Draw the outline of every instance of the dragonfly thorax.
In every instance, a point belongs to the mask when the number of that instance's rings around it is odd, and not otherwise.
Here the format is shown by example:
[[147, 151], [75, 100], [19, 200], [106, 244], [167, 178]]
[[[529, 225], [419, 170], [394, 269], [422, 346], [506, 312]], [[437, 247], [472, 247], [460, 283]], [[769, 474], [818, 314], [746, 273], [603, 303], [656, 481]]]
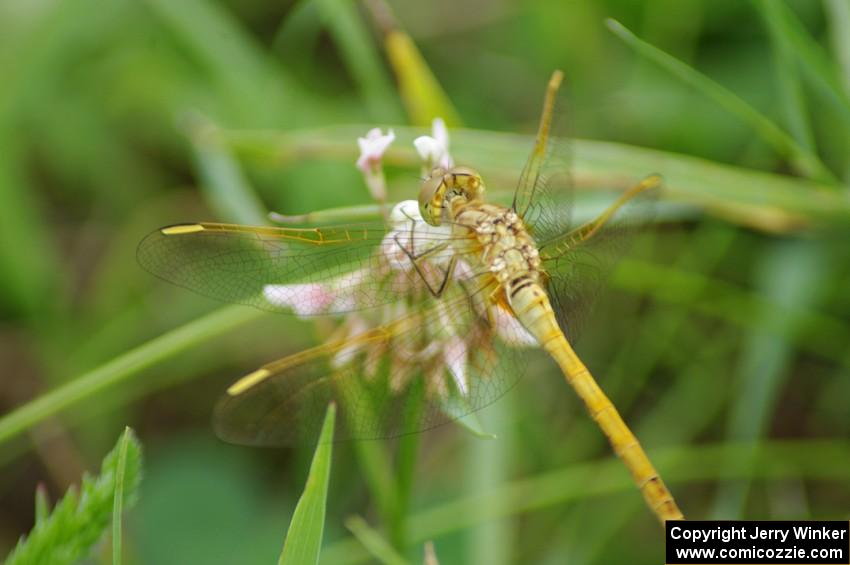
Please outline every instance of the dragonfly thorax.
[[459, 229], [471, 230], [474, 234], [474, 243], [480, 247], [480, 257], [484, 267], [491, 273], [499, 284], [510, 294], [511, 287], [522, 282], [539, 281], [541, 263], [537, 247], [522, 220], [513, 210], [498, 205], [479, 202], [475, 202], [460, 208], [454, 219]]

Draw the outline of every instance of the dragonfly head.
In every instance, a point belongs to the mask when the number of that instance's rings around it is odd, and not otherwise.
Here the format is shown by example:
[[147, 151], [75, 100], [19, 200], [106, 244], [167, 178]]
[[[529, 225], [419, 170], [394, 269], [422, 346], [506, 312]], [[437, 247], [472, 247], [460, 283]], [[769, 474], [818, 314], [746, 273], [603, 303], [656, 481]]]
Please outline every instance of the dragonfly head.
[[441, 223], [444, 209], [450, 209], [448, 205], [456, 198], [460, 198], [466, 202], [482, 198], [484, 187], [480, 174], [472, 168], [463, 166], [458, 166], [447, 170], [439, 167], [432, 170], [431, 175], [422, 183], [419, 198], [420, 213], [424, 220], [431, 225], [437, 226]]

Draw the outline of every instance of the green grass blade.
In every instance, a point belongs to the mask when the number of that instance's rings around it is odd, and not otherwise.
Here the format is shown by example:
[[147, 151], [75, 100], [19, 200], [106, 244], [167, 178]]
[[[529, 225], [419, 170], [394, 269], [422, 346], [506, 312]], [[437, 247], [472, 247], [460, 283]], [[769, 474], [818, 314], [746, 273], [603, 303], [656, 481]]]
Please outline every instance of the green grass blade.
[[[729, 222], [770, 232], [796, 231], [811, 224], [826, 223], [850, 225], [850, 202], [831, 186], [807, 180], [721, 164], [694, 157], [617, 143], [587, 140], [571, 140], [573, 171], [578, 185], [617, 187], [621, 190], [652, 172], [664, 176], [664, 192], [670, 199], [697, 205]], [[238, 154], [263, 161], [272, 154], [279, 164], [319, 158], [350, 161], [357, 158], [356, 148], [352, 142], [367, 125], [333, 127], [284, 133], [264, 131], [222, 132]], [[454, 153], [483, 173], [494, 195], [501, 190], [507, 197], [511, 194], [533, 141], [532, 136], [489, 131], [456, 129], [451, 132]], [[394, 127], [398, 140], [385, 155], [385, 161], [393, 165], [417, 168], [421, 161], [408, 142], [423, 132], [418, 128]], [[408, 194], [417, 185], [406, 188]]]
[[263, 315], [260, 311], [242, 306], [228, 306], [173, 330], [129, 351], [49, 392], [44, 394], [0, 418], [0, 445], [49, 417], [71, 407], [139, 374], [145, 369], [176, 355], [190, 347], [204, 343], [212, 338], [245, 324]]
[[831, 30], [831, 37], [835, 59], [840, 69], [845, 93], [850, 93], [850, 2], [846, 0], [824, 0], [824, 7]]
[[267, 223], [267, 212], [244, 176], [240, 166], [220, 138], [216, 126], [200, 116], [196, 115], [188, 119], [187, 128], [194, 153], [196, 167], [202, 182], [201, 187], [210, 205], [219, 217], [227, 221], [252, 225], [263, 225]]
[[[628, 492], [639, 500], [640, 496], [627, 472], [618, 459], [612, 457], [605, 460], [573, 465], [554, 471], [506, 483], [488, 493], [468, 496], [433, 506], [411, 517], [411, 543], [423, 543], [486, 521], [555, 507], [590, 498]], [[750, 444], [708, 444], [651, 451], [650, 455], [668, 484], [675, 485], [745, 478], [771, 480], [802, 478], [847, 483], [850, 479], [850, 442], [842, 440], [814, 440], [810, 439], [766, 442], [754, 447]], [[349, 565], [368, 562], [371, 556], [361, 549], [357, 540], [344, 539], [326, 548], [322, 556], [322, 564]], [[721, 466], [717, 462], [753, 453], [753, 466], [746, 469]]]
[[5, 117], [0, 111], [0, 289], [3, 293], [2, 303], [8, 303], [12, 310], [34, 318], [55, 306], [62, 296], [55, 287], [55, 273], [61, 271], [55, 251], [49, 243], [49, 232], [48, 225], [41, 216], [27, 180], [24, 155], [14, 132], [5, 122]]
[[[494, 441], [466, 440], [471, 444], [464, 450], [465, 454], [461, 461], [465, 478], [465, 492], [479, 495], [498, 488], [514, 475], [517, 462], [523, 457], [515, 442], [516, 434], [512, 433], [517, 412], [515, 396], [506, 395], [497, 401], [476, 414], [488, 429], [499, 437]], [[507, 520], [493, 520], [478, 525], [466, 533], [467, 543], [465, 561], [471, 563], [486, 563], [490, 565], [505, 565], [511, 561], [516, 551], [516, 525]]]
[[850, 93], [836, 73], [835, 63], [824, 49], [809, 33], [803, 24], [785, 2], [774, 2], [772, 8], [777, 25], [781, 28], [783, 34], [792, 43], [794, 53], [800, 60], [801, 68], [807, 75], [814, 85], [818, 86], [828, 97], [838, 111], [846, 127], [850, 122]]
[[423, 565], [439, 565], [439, 563], [434, 546], [433, 542], [429, 541], [424, 544], [424, 554]]
[[[309, 124], [308, 117], [318, 115], [314, 101], [303, 93], [297, 83], [272, 62], [263, 49], [223, 4], [206, 0], [183, 0], [179, 2], [164, 0], [147, 0], [146, 3], [157, 17], [171, 30], [174, 36], [194, 57], [200, 69], [208, 74], [226, 110], [243, 124], [258, 127], [289, 125], [296, 119], [303, 119]], [[298, 108], [298, 112], [293, 112], [291, 108]]]
[[[508, 483], [483, 495], [468, 496], [420, 512], [411, 518], [412, 542], [418, 543], [492, 519], [545, 508], [575, 500], [634, 489], [621, 462], [613, 457], [604, 461], [570, 466], [560, 470]], [[848, 447], [848, 442], [840, 440], [767, 442], [754, 448], [751, 444], [718, 444], [653, 451], [650, 456], [670, 484], [711, 480], [725, 480], [743, 477], [774, 479], [793, 477], [847, 481], [850, 477], [850, 467], [840, 467], [845, 463], [850, 463], [850, 450], [838, 455], [839, 451]], [[724, 460], [753, 451], [755, 464], [751, 469], [736, 469], [712, 464], [713, 461]], [[829, 462], [834, 455], [840, 458], [834, 462]]]
[[[783, 309], [764, 309], [744, 343], [736, 381], [736, 389], [730, 397], [727, 436], [730, 441], [751, 442], [755, 444], [765, 433], [765, 429], [774, 416], [778, 397], [792, 372], [792, 365], [797, 347], [795, 339], [804, 319], [804, 309], [812, 307], [811, 300], [818, 295], [821, 284], [831, 279], [830, 266], [818, 244], [803, 240], [777, 241], [764, 251], [756, 267], [757, 284], [762, 295], [777, 304], [782, 305]], [[749, 481], [739, 481], [722, 485], [718, 490], [713, 513], [716, 519], [742, 519], [748, 496]], [[751, 466], [751, 458], [739, 458], [724, 463], [729, 466]], [[771, 333], [759, 328], [772, 328]]]
[[392, 14], [390, 8], [384, 0], [370, 0], [366, 3], [384, 36], [384, 47], [397, 79], [400, 94], [412, 124], [429, 128], [434, 118], [442, 117], [448, 126], [458, 126], [464, 123], [426, 61], [410, 36], [402, 30]]
[[[850, 327], [844, 319], [815, 311], [798, 304], [789, 305], [758, 293], [748, 291], [728, 282], [697, 273], [628, 258], [621, 260], [610, 281], [614, 287], [629, 291], [644, 294], [660, 302], [687, 306], [691, 312], [706, 315], [742, 327], [761, 331], [785, 339], [793, 339], [797, 349], [831, 360], [850, 369], [850, 359], [846, 354], [846, 344], [850, 342]], [[804, 327], [817, 328], [817, 331], [792, 334], [793, 325], [788, 323], [790, 319]], [[768, 326], [761, 323], [765, 318], [783, 322]], [[701, 300], [693, 300], [694, 293], [700, 293]]]
[[35, 501], [35, 524], [37, 525], [41, 523], [49, 517], [50, 512], [48, 496], [46, 486], [41, 482], [36, 486]]
[[385, 523], [390, 523], [396, 514], [398, 505], [398, 499], [397, 486], [393, 469], [392, 457], [384, 443], [375, 441], [360, 441], [353, 445], [358, 465], [371, 495], [374, 504], [381, 519]]
[[401, 118], [401, 112], [390, 79], [385, 71], [379, 55], [357, 9], [357, 4], [348, 0], [315, 0], [314, 4], [318, 7], [321, 16], [329, 30], [348, 69], [355, 80], [365, 101], [372, 119], [382, 122], [398, 122]]
[[305, 488], [296, 506], [278, 563], [280, 565], [306, 565], [318, 563], [324, 528], [327, 493], [331, 464], [332, 446], [336, 409], [335, 404], [329, 404], [325, 419], [311, 465]]
[[118, 486], [118, 469], [120, 460], [124, 460], [124, 477], [125, 487], [121, 494], [123, 505], [129, 506], [135, 503], [142, 472], [142, 456], [141, 447], [131, 430], [127, 429], [115, 447], [104, 457], [99, 477], [83, 476], [79, 496], [73, 486], [57, 504], [52, 513], [38, 522], [28, 536], [22, 539], [5, 561], [5, 565], [27, 565], [46, 563], [53, 565], [70, 565], [86, 557], [94, 545], [108, 529], [110, 518], [113, 514], [114, 500]]
[[606, 23], [613, 33], [639, 54], [648, 58], [684, 82], [715, 101], [719, 105], [749, 125], [758, 136], [779, 154], [789, 159], [791, 163], [797, 166], [800, 173], [815, 179], [823, 179], [837, 184], [838, 180], [820, 160], [815, 154], [800, 145], [790, 136], [766, 116], [761, 113], [731, 91], [667, 53], [641, 40], [623, 25], [615, 20], [609, 19]]
[[[779, 94], [788, 124], [788, 128], [799, 145], [809, 151], [816, 152], [814, 140], [806, 108], [801, 84], [799, 80], [796, 58], [794, 52], [794, 47], [790, 40], [789, 35], [781, 23], [780, 8], [780, 2], [773, 2], [769, 0], [754, 0], [754, 5], [764, 20], [770, 36], [776, 67], [776, 73], [779, 85]], [[800, 163], [798, 168], [804, 165]]]
[[353, 516], [346, 520], [346, 526], [363, 546], [376, 560], [385, 565], [409, 565], [408, 561], [404, 559], [381, 534], [372, 528], [360, 516]]
[[[352, 446], [360, 471], [367, 486], [381, 522], [387, 525], [395, 525], [398, 512], [398, 486], [396, 474], [393, 468], [393, 458], [387, 443], [378, 441], [358, 441]], [[378, 412], [379, 408], [373, 403], [364, 399], [369, 399], [369, 392], [361, 388], [363, 383], [356, 380], [350, 383], [349, 398], [358, 398], [363, 402], [361, 414], [369, 419], [379, 417]], [[346, 422], [351, 425], [356, 425], [356, 422]], [[348, 410], [347, 415], [352, 416], [352, 412]]]
[[395, 548], [402, 549], [407, 547], [407, 523], [415, 480], [420, 443], [422, 434], [408, 434], [399, 437], [396, 453], [396, 481], [397, 491], [395, 514], [393, 521], [390, 525], [390, 538]]
[[115, 477], [115, 488], [113, 498], [113, 526], [112, 535], [113, 565], [120, 565], [122, 561], [122, 527], [123, 513], [125, 498], [125, 484], [127, 473], [127, 464], [132, 436], [132, 432], [129, 427], [125, 427], [125, 430], [120, 439], [118, 445], [119, 449]]

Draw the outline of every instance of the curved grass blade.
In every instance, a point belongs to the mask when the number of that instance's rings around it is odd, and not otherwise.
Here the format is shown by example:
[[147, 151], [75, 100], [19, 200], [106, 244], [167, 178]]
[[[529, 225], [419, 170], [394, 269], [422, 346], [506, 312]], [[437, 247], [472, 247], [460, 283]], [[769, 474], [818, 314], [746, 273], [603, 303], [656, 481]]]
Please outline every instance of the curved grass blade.
[[850, 4], [843, 0], [824, 0], [824, 7], [827, 17], [827, 21], [830, 22], [832, 50], [841, 70], [841, 76], [844, 85], [843, 92], [850, 92]]
[[800, 145], [789, 135], [766, 116], [751, 106], [733, 92], [665, 52], [642, 40], [616, 20], [608, 19], [607, 24], [610, 30], [628, 45], [640, 54], [650, 59], [686, 83], [690, 85], [748, 124], [760, 137], [778, 153], [789, 159], [801, 174], [828, 183], [838, 184], [838, 179], [822, 162], [818, 156]]
[[789, 38], [789, 34], [783, 29], [779, 10], [781, 3], [762, 0], [755, 0], [754, 5], [761, 15], [770, 35], [776, 68], [775, 72], [779, 86], [778, 93], [787, 122], [788, 129], [801, 147], [816, 153], [816, 145], [806, 109], [805, 101], [794, 54], [794, 47]]
[[461, 118], [410, 36], [400, 28], [387, 3], [382, 0], [369, 0], [366, 4], [384, 35], [384, 44], [390, 63], [397, 78], [399, 91], [411, 122], [415, 125], [429, 127], [433, 118], [442, 117], [449, 127], [462, 125]]
[[319, 0], [313, 3], [318, 11], [337, 47], [350, 73], [357, 83], [364, 101], [372, 118], [378, 122], [399, 121], [401, 117], [401, 111], [390, 80], [369, 32], [364, 25], [355, 3], [344, 0]]
[[325, 419], [311, 465], [305, 489], [296, 506], [278, 563], [278, 565], [302, 565], [318, 563], [323, 534], [328, 484], [331, 464], [333, 433], [335, 422], [336, 407], [331, 403], [327, 409]]
[[[685, 155], [611, 142], [575, 139], [570, 142], [573, 167], [577, 188], [596, 191], [602, 187], [622, 187], [652, 171], [662, 176], [665, 182], [665, 197], [698, 206], [726, 221], [772, 233], [794, 232], [814, 224], [847, 225], [850, 221], [850, 206], [847, 199], [830, 185], [809, 180], [727, 165]], [[363, 132], [365, 125], [304, 130], [295, 132], [231, 131], [223, 133], [239, 154], [251, 160], [263, 160], [272, 155], [279, 164], [320, 157], [338, 160], [356, 159], [356, 150], [350, 140]], [[533, 143], [532, 136], [477, 130], [453, 130], [453, 147], [461, 147], [469, 163], [474, 163], [496, 193], [500, 189], [515, 189], [516, 173], [527, 160], [527, 147]], [[401, 143], [387, 151], [386, 160], [398, 166], [418, 166], [419, 159], [414, 150]], [[377, 208], [359, 207], [346, 210], [334, 210], [332, 214], [311, 214], [310, 221], [336, 221], [350, 213], [377, 215]], [[399, 140], [411, 139], [421, 133], [420, 129], [393, 126]]]
[[376, 560], [385, 565], [409, 565], [409, 562], [402, 557], [387, 541], [360, 516], [353, 516], [346, 520], [345, 525], [366, 549]]
[[[792, 9], [784, 2], [771, 3], [772, 15], [776, 26], [792, 45], [794, 55], [799, 59], [801, 71], [805, 73], [809, 81], [825, 95], [845, 125], [850, 123], [850, 96], [845, 77], [840, 77], [833, 59], [815, 38], [811, 35]], [[826, 20], [829, 24], [837, 26], [845, 19], [831, 8]], [[837, 59], [841, 65], [845, 57], [839, 52]], [[841, 33], [840, 28], [836, 27], [837, 33]]]
[[267, 223], [267, 214], [260, 200], [254, 192], [230, 149], [219, 136], [217, 127], [211, 122], [197, 113], [184, 118], [184, 127], [190, 139], [196, 168], [202, 181], [201, 187], [208, 201], [219, 217], [242, 223], [261, 225]]
[[220, 309], [151, 340], [44, 394], [0, 418], [0, 445], [20, 434], [41, 421], [89, 398], [140, 373], [144, 370], [193, 346], [201, 344], [216, 336], [238, 327], [262, 316], [261, 311], [239, 306], [231, 306]]

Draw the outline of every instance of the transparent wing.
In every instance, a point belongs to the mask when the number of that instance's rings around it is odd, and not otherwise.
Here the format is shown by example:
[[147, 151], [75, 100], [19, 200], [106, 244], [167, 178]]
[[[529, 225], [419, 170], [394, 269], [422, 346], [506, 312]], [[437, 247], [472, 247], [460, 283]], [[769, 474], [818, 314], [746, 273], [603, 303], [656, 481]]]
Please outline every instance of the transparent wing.
[[569, 161], [569, 148], [567, 132], [566, 105], [559, 94], [563, 73], [555, 70], [548, 84], [535, 143], [517, 184], [512, 207], [516, 211], [537, 241], [545, 240], [563, 233], [569, 229], [573, 190]]
[[451, 241], [450, 227], [438, 233], [421, 221], [409, 220], [403, 225], [389, 229], [378, 223], [307, 229], [276, 227], [258, 227], [212, 223], [186, 224], [159, 229], [148, 235], [138, 246], [137, 257], [142, 267], [162, 279], [220, 301], [245, 304], [266, 310], [304, 315], [322, 315], [366, 309], [398, 300], [422, 275], [412, 267], [411, 257]]
[[654, 217], [654, 203], [658, 196], [660, 181], [659, 176], [651, 176], [627, 191], [597, 217], [573, 230], [539, 243], [539, 249], [544, 269], [548, 276], [548, 294], [559, 324], [571, 343], [578, 339], [589, 312], [611, 269], [633, 239], [634, 235], [652, 222]]
[[[451, 295], [424, 308], [414, 309], [384, 325], [361, 327], [351, 335], [266, 365], [235, 383], [217, 405], [214, 420], [217, 433], [224, 441], [253, 445], [276, 446], [311, 444], [317, 440], [327, 405], [335, 401], [339, 412], [335, 441], [393, 437], [436, 427], [475, 411], [499, 398], [522, 377], [525, 364], [520, 361], [521, 350], [506, 344], [518, 345], [526, 337], [518, 324], [492, 324], [485, 305], [485, 292], [470, 293], [467, 285], [453, 285]], [[350, 319], [350, 332], [361, 323]]]

